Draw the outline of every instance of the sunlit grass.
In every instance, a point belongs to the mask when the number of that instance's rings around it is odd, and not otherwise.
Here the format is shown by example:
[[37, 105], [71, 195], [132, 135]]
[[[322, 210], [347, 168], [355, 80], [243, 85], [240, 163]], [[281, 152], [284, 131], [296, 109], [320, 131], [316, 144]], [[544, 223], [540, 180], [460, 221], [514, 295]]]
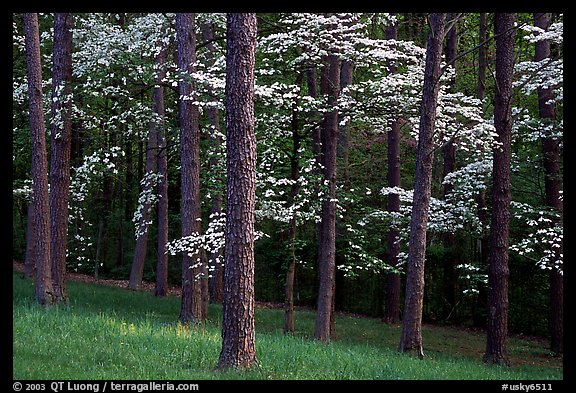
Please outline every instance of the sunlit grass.
[[[314, 314], [310, 311], [296, 311], [296, 333], [289, 337], [282, 333], [283, 310], [260, 308], [256, 310], [257, 365], [250, 370], [221, 372], [215, 370], [221, 347], [221, 306], [210, 305], [208, 322], [198, 325], [183, 325], [178, 320], [180, 300], [174, 297], [156, 298], [149, 293], [95, 285], [69, 282], [70, 306], [42, 309], [33, 303], [33, 283], [13, 275], [13, 379], [160, 379], [164, 380], [225, 379], [427, 379], [563, 379], [561, 362], [553, 359], [533, 365], [527, 363], [511, 368], [496, 367], [483, 364], [476, 353], [483, 338], [470, 333], [441, 327], [425, 327], [424, 338], [429, 349], [424, 360], [395, 352], [401, 327], [385, 325], [374, 319], [338, 315], [336, 322], [338, 339], [328, 345], [312, 340]], [[546, 350], [526, 340], [513, 340], [510, 345], [524, 357], [534, 352], [543, 357]]]

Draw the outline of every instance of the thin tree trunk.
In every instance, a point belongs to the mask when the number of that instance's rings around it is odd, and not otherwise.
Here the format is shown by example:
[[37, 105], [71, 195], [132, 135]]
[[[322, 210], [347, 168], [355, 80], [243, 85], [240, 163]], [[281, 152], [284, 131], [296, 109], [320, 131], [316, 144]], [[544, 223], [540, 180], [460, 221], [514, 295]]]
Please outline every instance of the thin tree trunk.
[[510, 189], [511, 132], [512, 128], [511, 108], [512, 104], [512, 86], [514, 66], [514, 34], [513, 30], [515, 15], [511, 13], [496, 13], [495, 18], [496, 52], [496, 81], [497, 85], [494, 110], [494, 123], [501, 148], [494, 150], [493, 167], [492, 212], [490, 235], [490, 246], [488, 280], [489, 289], [486, 351], [483, 358], [484, 362], [509, 365], [507, 350], [508, 316], [508, 289], [509, 269], [508, 265], [510, 202], [511, 198]]
[[[560, 167], [561, 158], [560, 153], [559, 140], [551, 137], [542, 138], [542, 148], [544, 160], [544, 171], [546, 204], [560, 214], [563, 210], [563, 203], [561, 198], [562, 178]], [[550, 310], [549, 325], [551, 341], [550, 348], [555, 354], [563, 354], [563, 274], [554, 266], [550, 272]], [[538, 88], [538, 102], [540, 119], [547, 122], [552, 122], [556, 119], [555, 106], [549, 102], [553, 97], [551, 88]], [[550, 43], [547, 39], [536, 43], [535, 58], [537, 62], [550, 58]], [[535, 25], [546, 31], [549, 27], [551, 18], [550, 13], [534, 13]], [[563, 253], [563, 246], [556, 250], [556, 259], [560, 259], [559, 255]]]
[[[447, 232], [442, 235], [443, 247], [449, 251], [447, 259], [445, 258], [443, 267], [444, 273], [444, 300], [442, 318], [445, 319], [452, 314], [456, 303], [456, 290], [457, 280], [456, 267], [459, 263], [457, 255], [454, 249], [456, 242], [456, 233]], [[458, 39], [457, 22], [455, 22], [447, 33], [445, 47], [445, 61], [452, 64], [456, 73], [457, 39]], [[443, 148], [443, 178], [455, 170], [456, 156], [456, 147], [451, 139]], [[444, 200], [452, 191], [454, 186], [450, 183], [444, 184], [443, 194]], [[454, 13], [450, 13], [447, 17], [450, 21], [458, 15]]]
[[222, 337], [222, 348], [218, 363], [218, 369], [226, 369], [231, 367], [250, 368], [256, 361], [256, 349], [254, 325], [254, 222], [256, 178], [256, 140], [254, 130], [254, 73], [257, 27], [256, 14], [229, 13], [227, 20], [226, 86], [227, 176], [227, 194], [225, 240], [225, 288], [223, 306]]
[[[168, 169], [166, 139], [164, 135], [164, 118], [165, 114], [164, 101], [164, 92], [162, 86], [158, 91], [155, 97], [155, 112], [158, 116], [157, 146], [158, 151], [157, 158], [157, 168], [158, 172], [157, 193], [158, 198], [157, 213], [158, 226], [157, 235], [157, 254], [156, 273], [155, 296], [166, 296], [168, 287], [168, 255], [166, 252], [166, 246], [168, 242]], [[167, 48], [164, 48], [158, 63], [162, 64], [166, 61], [168, 53]]]
[[[328, 182], [328, 194], [322, 206], [322, 222], [320, 226], [318, 259], [319, 269], [319, 286], [315, 325], [314, 337], [319, 340], [329, 342], [332, 334], [331, 322], [334, 297], [335, 275], [336, 205], [336, 154], [338, 135], [338, 111], [335, 109], [325, 114], [321, 131], [321, 145], [322, 162], [324, 166], [324, 180]], [[327, 55], [324, 60], [325, 66], [321, 86], [322, 94], [328, 94], [328, 106], [332, 107], [336, 104], [339, 94], [341, 60], [335, 55]]]
[[[337, 157], [341, 162], [343, 183], [346, 190], [350, 189], [349, 162], [349, 149], [348, 122], [343, 125], [339, 124], [337, 151]], [[354, 64], [349, 60], [342, 60], [341, 64], [340, 79], [340, 89], [342, 90], [352, 83], [353, 79]]]
[[[389, 122], [390, 126], [387, 136], [388, 147], [387, 156], [387, 179], [389, 187], [401, 187], [400, 158], [400, 125], [397, 118]], [[387, 285], [386, 296], [383, 319], [385, 323], [394, 324], [400, 320], [400, 304], [401, 278], [399, 274], [395, 273], [387, 273]], [[390, 228], [387, 234], [387, 254], [388, 264], [394, 267], [398, 267], [398, 255], [400, 251], [399, 238], [399, 230]], [[392, 213], [400, 211], [400, 199], [398, 194], [389, 194], [387, 198], [387, 210]], [[398, 23], [396, 22], [385, 30], [386, 39], [393, 40], [397, 40]], [[391, 74], [397, 72], [397, 66], [392, 60], [388, 66]]]
[[[293, 333], [295, 328], [294, 323], [294, 287], [296, 268], [296, 260], [295, 247], [297, 227], [296, 215], [293, 215], [288, 230], [288, 237], [290, 244], [290, 258], [285, 278], [285, 296], [284, 333]], [[291, 177], [290, 177], [293, 182], [291, 186], [290, 197], [290, 203], [294, 204], [296, 196], [299, 190], [297, 180], [299, 176], [299, 163], [300, 135], [298, 131], [298, 123], [297, 108], [299, 104], [298, 96], [293, 102], [292, 111], [291, 127], [292, 135], [292, 152], [290, 157]], [[298, 87], [302, 82], [302, 74], [299, 73], [296, 80]]]
[[209, 277], [208, 264], [208, 258], [206, 250], [202, 249], [200, 252], [200, 259], [201, 263], [200, 270], [200, 281], [201, 303], [201, 314], [203, 317], [203, 319], [206, 319], [208, 315], [208, 308], [210, 301], [208, 275]]
[[[156, 178], [158, 166], [158, 135], [161, 131], [163, 126], [164, 108], [164, 97], [163, 86], [160, 82], [164, 79], [166, 71], [164, 65], [167, 58], [167, 49], [163, 48], [155, 58], [155, 62], [159, 67], [158, 73], [155, 78], [158, 84], [153, 89], [152, 97], [153, 103], [153, 117], [149, 125], [146, 161], [145, 176], [149, 177], [143, 187], [143, 193], [150, 194], [156, 190]], [[134, 255], [128, 288], [133, 289], [139, 289], [142, 283], [145, 262], [147, 253], [148, 233], [148, 229], [152, 207], [150, 201], [145, 201], [142, 206], [141, 215], [137, 227], [137, 237]]]
[[[337, 160], [337, 167], [339, 164], [342, 171], [341, 178], [344, 192], [348, 192], [350, 188], [349, 163], [349, 131], [348, 122], [341, 124], [342, 117], [339, 113], [338, 118], [338, 135], [336, 152]], [[335, 277], [333, 287], [332, 310], [330, 316], [330, 326], [331, 336], [334, 337], [335, 331], [335, 315], [336, 305], [342, 306], [345, 280], [343, 271], [338, 268], [338, 264], [346, 264], [344, 255], [339, 255], [335, 260]], [[353, 82], [354, 63], [349, 60], [342, 60], [340, 71], [340, 92]], [[348, 213], [349, 206], [345, 204], [343, 210], [341, 217], [337, 215], [336, 226], [336, 242], [342, 237], [342, 229], [348, 219]], [[350, 26], [351, 20], [347, 20], [345, 24]]]
[[[197, 106], [194, 102], [195, 90], [194, 84], [190, 77], [195, 71], [196, 54], [195, 50], [196, 40], [194, 31], [195, 21], [195, 13], [177, 13], [176, 18], [176, 26], [178, 46], [178, 69], [181, 74], [178, 85], [179, 97], [178, 104], [179, 108], [181, 163], [181, 186], [182, 198], [181, 202], [182, 222], [182, 237], [200, 234], [201, 228], [200, 173], [200, 155], [199, 144], [200, 140], [199, 119], [199, 111]], [[202, 290], [200, 281], [201, 271], [201, 256], [199, 251], [192, 253], [184, 252], [182, 262], [182, 294], [180, 316], [180, 320], [185, 323], [202, 321], [206, 317], [203, 313], [202, 302]]]
[[[313, 67], [306, 70], [308, 93], [308, 95], [313, 98], [318, 98], [318, 90], [317, 75], [316, 68]], [[322, 163], [321, 152], [321, 128], [317, 126], [312, 129], [312, 148], [314, 156], [317, 162], [321, 164]], [[317, 116], [313, 116], [314, 119]]]
[[39, 304], [44, 306], [53, 304], [56, 300], [52, 286], [50, 256], [50, 212], [48, 188], [48, 168], [45, 137], [46, 133], [43, 109], [42, 86], [42, 78], [39, 35], [38, 17], [36, 13], [24, 13], [23, 18], [24, 24], [27, 67], [29, 107], [29, 116], [32, 144], [32, 164], [31, 175], [32, 181], [33, 215], [32, 232], [29, 239], [33, 242], [32, 250], [36, 269], [35, 284], [35, 299]]
[[[216, 303], [222, 303], [224, 292], [224, 276], [223, 253], [221, 249], [220, 249], [210, 254], [210, 264], [213, 268], [212, 279], [209, 284], [210, 294], [210, 301]], [[218, 194], [213, 196], [211, 210], [211, 215], [215, 215], [219, 216], [222, 212], [222, 196]]]
[[71, 89], [70, 85], [72, 76], [72, 39], [73, 15], [68, 13], [54, 13], [54, 39], [51, 113], [52, 123], [51, 127], [50, 184], [50, 242], [52, 284], [56, 303], [68, 303], [68, 297], [66, 285], [66, 259], [68, 224], [68, 207], [70, 176], [71, 120]]
[[[107, 228], [114, 197], [114, 186], [113, 177], [108, 173], [104, 173], [102, 180], [102, 190], [100, 198], [99, 215], [102, 225], [102, 230], [99, 234], [98, 242], [100, 242], [100, 260], [105, 261], [109, 253], [109, 245], [108, 238], [106, 235], [106, 228]], [[115, 133], [107, 128], [104, 120], [102, 120], [102, 139], [104, 144], [109, 147], [111, 146], [115, 146]], [[113, 111], [109, 110], [109, 106], [107, 101], [105, 111], [105, 117], [117, 114]], [[111, 162], [115, 164], [115, 158], [111, 158]]]
[[399, 352], [415, 351], [419, 357], [423, 357], [422, 328], [422, 317], [424, 290], [424, 270], [426, 246], [426, 236], [431, 188], [433, 153], [433, 141], [439, 85], [440, 66], [446, 14], [442, 13], [435, 13], [430, 16], [431, 31], [428, 40], [421, 111], [419, 135], [416, 157], [416, 171], [414, 189], [414, 196], [410, 230], [409, 249], [407, 268], [405, 303]]
[[[209, 292], [210, 301], [217, 303], [221, 303], [223, 299], [224, 287], [223, 274], [224, 276], [223, 261], [223, 253], [221, 249], [210, 253], [210, 264], [213, 270], [212, 277], [209, 283]], [[212, 106], [207, 107], [208, 118], [210, 125], [210, 143], [214, 155], [210, 159], [210, 165], [214, 177], [218, 178], [218, 161], [217, 156], [221, 153], [220, 122], [220, 117], [219, 110]], [[201, 28], [204, 41], [207, 42], [206, 48], [208, 49], [207, 58], [209, 66], [214, 64], [215, 60], [215, 48], [213, 43], [214, 37], [213, 27], [211, 23], [203, 23]], [[213, 190], [211, 210], [211, 215], [216, 215], [221, 216], [223, 199], [219, 190]]]
[[126, 149], [125, 147], [125, 164], [126, 168], [125, 177], [125, 202], [124, 211], [125, 219], [129, 221], [133, 217], [131, 217], [134, 207], [132, 194], [134, 178], [133, 165], [133, 141], [131, 136], [123, 132]]
[[[485, 92], [487, 60], [487, 50], [486, 45], [481, 45], [478, 51], [478, 80], [477, 84], [476, 97], [483, 101]], [[479, 262], [482, 267], [488, 267], [488, 259], [489, 241], [487, 233], [483, 230], [477, 242], [477, 250]], [[488, 228], [488, 219], [486, 199], [486, 190], [481, 189], [477, 197], [477, 210], [478, 218], [481, 224], [482, 228]], [[487, 39], [487, 30], [486, 13], [480, 13], [479, 26], [479, 43]], [[475, 303], [474, 310], [484, 308], [487, 301], [487, 294], [485, 288], [480, 286], [478, 295]], [[473, 310], [474, 326], [485, 326], [485, 318]]]
[[[484, 99], [486, 83], [487, 53], [486, 45], [480, 45], [478, 52], [478, 79], [476, 95], [479, 99], [483, 100]], [[480, 13], [479, 26], [479, 42], [482, 42], [487, 39], [487, 30], [486, 13]]]
[[102, 256], [102, 245], [103, 241], [102, 241], [104, 233], [104, 220], [102, 216], [99, 218], [98, 233], [96, 245], [96, 252], [94, 270], [94, 277], [97, 281], [99, 277], [99, 266]]

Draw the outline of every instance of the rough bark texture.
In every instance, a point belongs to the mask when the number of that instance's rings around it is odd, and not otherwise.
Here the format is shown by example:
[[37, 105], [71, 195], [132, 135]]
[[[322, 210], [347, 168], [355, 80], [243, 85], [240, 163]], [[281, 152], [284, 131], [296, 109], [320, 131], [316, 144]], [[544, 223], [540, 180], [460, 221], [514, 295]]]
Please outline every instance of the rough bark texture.
[[426, 244], [426, 235], [431, 188], [433, 153], [433, 139], [439, 86], [440, 66], [446, 14], [442, 13], [435, 13], [430, 16], [431, 31], [428, 39], [421, 111], [419, 135], [416, 157], [416, 169], [414, 189], [414, 196], [410, 230], [409, 249], [407, 268], [405, 303], [399, 352], [415, 351], [419, 357], [423, 357], [422, 329], [422, 314], [424, 291], [424, 271]]
[[[338, 136], [338, 110], [334, 110], [325, 114], [321, 130], [321, 149], [324, 180], [328, 182], [328, 193], [322, 206], [321, 221], [319, 236], [318, 262], [319, 266], [319, 286], [314, 335], [315, 339], [328, 342], [331, 337], [331, 317], [333, 310], [335, 279], [336, 201], [336, 155]], [[336, 55], [325, 56], [325, 74], [321, 81], [321, 92], [328, 95], [328, 107], [335, 106], [339, 95], [340, 73], [341, 61]]]
[[[223, 277], [224, 271], [222, 258], [224, 253], [221, 249], [210, 254], [210, 264], [213, 268], [212, 277], [209, 283], [209, 292], [210, 301], [217, 303], [223, 302], [224, 284]], [[215, 154], [210, 159], [210, 166], [216, 178], [218, 175], [218, 165], [217, 154], [221, 152], [221, 148], [222, 142], [220, 136], [220, 114], [217, 108], [211, 106], [207, 108], [208, 119], [210, 124], [210, 141], [211, 147]], [[215, 52], [213, 27], [211, 23], [203, 23], [201, 28], [204, 41], [208, 50], [206, 57], [209, 65], [213, 65], [215, 61]], [[212, 190], [213, 194], [212, 197], [211, 214], [221, 215], [223, 199], [220, 190]]]
[[[544, 175], [546, 204], [562, 215], [563, 203], [559, 196], [562, 189], [562, 177], [560, 164], [561, 160], [559, 144], [560, 140], [548, 137], [542, 139], [542, 147], [544, 162]], [[550, 339], [550, 348], [554, 353], [563, 354], [563, 275], [558, 269], [554, 268], [550, 272], [550, 315], [549, 319]], [[551, 122], [555, 120], [556, 116], [554, 105], [548, 102], [553, 97], [551, 88], [538, 88], [538, 99], [539, 115], [542, 120]], [[550, 42], [546, 40], [535, 43], [535, 61], [540, 61], [550, 58]], [[536, 13], [534, 17], [536, 26], [548, 31], [551, 19], [550, 13]], [[563, 253], [563, 246], [556, 251], [558, 255]]]
[[33, 204], [34, 204], [32, 229], [29, 241], [33, 242], [33, 263], [36, 267], [35, 284], [35, 299], [41, 305], [49, 305], [55, 302], [51, 279], [50, 248], [50, 211], [48, 189], [48, 169], [45, 137], [46, 133], [43, 110], [41, 61], [40, 52], [38, 18], [36, 13], [23, 13], [25, 37], [29, 106], [29, 118], [32, 143], [32, 167], [31, 171]]
[[256, 349], [254, 323], [254, 222], [256, 178], [256, 141], [254, 129], [254, 71], [257, 27], [256, 13], [229, 13], [227, 19], [226, 85], [227, 179], [227, 213], [225, 233], [225, 269], [224, 276], [225, 286], [223, 306], [222, 337], [222, 347], [218, 364], [218, 369], [235, 368], [250, 368], [256, 361]]
[[51, 131], [50, 180], [50, 242], [52, 283], [56, 302], [65, 304], [68, 300], [66, 284], [66, 259], [68, 224], [68, 207], [70, 176], [71, 120], [71, 90], [70, 86], [72, 75], [72, 36], [73, 18], [71, 13], [54, 13], [54, 36], [51, 115], [52, 119]]
[[[176, 28], [178, 44], [178, 67], [181, 77], [178, 85], [179, 93], [178, 103], [179, 107], [181, 162], [181, 186], [182, 198], [181, 202], [182, 220], [182, 237], [190, 236], [195, 233], [199, 234], [201, 230], [200, 220], [201, 216], [200, 185], [200, 154], [199, 145], [200, 139], [198, 107], [191, 98], [195, 92], [195, 87], [189, 76], [195, 71], [196, 54], [195, 49], [196, 41], [194, 32], [195, 20], [195, 13], [177, 13], [176, 18]], [[180, 317], [181, 322], [200, 322], [206, 317], [203, 313], [202, 300], [202, 290], [200, 280], [201, 271], [200, 264], [200, 253], [189, 254], [184, 251], [182, 265], [182, 293]]]
[[[154, 90], [154, 111], [158, 117], [158, 129], [156, 134], [157, 142], [157, 172], [159, 176], [157, 187], [158, 204], [157, 207], [157, 218], [158, 222], [157, 233], [157, 254], [156, 275], [155, 296], [165, 296], [168, 288], [168, 255], [166, 252], [166, 246], [168, 242], [168, 171], [166, 144], [166, 140], [164, 134], [164, 118], [165, 114], [164, 101], [164, 88], [160, 85]], [[166, 61], [168, 52], [165, 47], [159, 55], [158, 64], [162, 64]], [[165, 75], [165, 72], [160, 73]]]
[[[387, 154], [387, 181], [389, 187], [401, 186], [400, 157], [400, 125], [399, 120], [395, 119], [389, 122], [390, 126], [387, 136], [388, 147]], [[399, 274], [395, 273], [387, 273], [387, 280], [386, 293], [383, 322], [390, 324], [394, 324], [400, 321], [400, 306], [401, 278]], [[390, 228], [386, 235], [387, 249], [387, 261], [390, 266], [397, 267], [400, 248], [398, 241], [399, 237], [399, 231], [395, 229]], [[390, 194], [387, 198], [387, 210], [390, 212], [400, 212], [400, 199], [398, 194]], [[396, 22], [386, 29], [386, 39], [397, 39], [398, 23]], [[398, 71], [395, 62], [390, 62], [389, 66], [390, 74]]]
[[510, 204], [511, 197], [510, 188], [510, 169], [512, 121], [511, 112], [512, 88], [514, 65], [514, 34], [513, 30], [515, 15], [511, 13], [496, 13], [495, 18], [496, 54], [496, 81], [497, 85], [494, 110], [494, 124], [498, 135], [497, 139], [502, 145], [501, 149], [495, 149], [493, 159], [492, 214], [491, 222], [488, 282], [489, 288], [486, 351], [483, 360], [489, 363], [509, 365], [507, 350], [508, 318], [508, 288], [509, 270], [508, 263]]

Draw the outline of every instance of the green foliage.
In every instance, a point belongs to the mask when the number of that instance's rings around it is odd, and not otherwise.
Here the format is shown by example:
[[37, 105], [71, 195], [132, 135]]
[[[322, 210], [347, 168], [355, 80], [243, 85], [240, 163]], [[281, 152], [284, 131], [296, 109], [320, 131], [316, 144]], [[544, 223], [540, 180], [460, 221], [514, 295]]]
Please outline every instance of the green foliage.
[[[73, 146], [71, 160], [74, 173], [87, 156], [118, 145], [126, 155], [115, 159], [117, 174], [107, 178], [111, 198], [105, 202], [104, 178], [95, 176], [87, 185], [86, 199], [80, 203], [86, 220], [76, 220], [69, 228], [68, 269], [94, 274], [96, 247], [101, 246], [99, 277], [125, 279], [129, 276], [135, 244], [132, 217], [137, 206], [139, 182], [146, 154], [146, 134], [151, 107], [152, 56], [146, 48], [154, 43], [146, 39], [159, 24], [147, 23], [149, 14], [77, 14], [74, 50], [75, 61]], [[385, 130], [367, 121], [352, 118], [348, 124], [348, 163], [338, 161], [339, 203], [348, 209], [338, 221], [337, 265], [364, 267], [345, 277], [339, 270], [336, 292], [336, 310], [381, 317], [386, 287], [385, 273], [369, 270], [361, 263], [378, 258], [385, 262], [385, 238], [390, 223], [383, 222], [360, 228], [359, 221], [368, 211], [385, 209], [387, 199], [378, 193], [386, 184], [388, 144]], [[456, 306], [447, 311], [445, 298], [446, 266], [456, 259], [461, 263], [479, 262], [474, 246], [476, 240], [468, 233], [459, 235], [459, 248], [450, 250], [438, 245], [438, 238], [433, 238], [427, 251], [424, 320], [428, 322], [484, 326], [486, 319], [486, 286], [479, 285], [479, 293], [463, 294], [476, 278], [458, 270]], [[547, 335], [548, 277], [533, 261], [510, 254], [510, 332]], [[12, 170], [14, 190], [22, 189], [30, 175], [31, 158], [27, 100], [25, 88], [26, 68], [21, 15], [13, 14], [13, 95]], [[290, 178], [292, 107], [287, 100], [281, 105], [260, 96], [256, 101], [259, 160], [266, 156], [278, 178]], [[289, 241], [281, 236], [287, 224], [266, 219], [256, 225], [271, 238], [264, 237], [256, 243], [256, 300], [283, 302], [286, 267], [291, 258]], [[539, 210], [544, 204], [544, 175], [540, 139], [517, 138], [513, 146], [512, 195], [514, 201], [530, 204]], [[181, 234], [179, 137], [174, 69], [170, 69], [171, 79], [166, 79], [166, 134], [168, 147], [169, 209], [169, 240], [178, 239]], [[299, 224], [296, 245], [295, 305], [315, 307], [317, 294], [317, 225], [312, 222]], [[217, 152], [211, 140], [207, 111], [205, 107], [201, 116], [201, 166], [202, 222], [205, 228], [214, 195], [225, 195], [225, 141]], [[302, 47], [290, 47], [286, 55], [257, 52], [257, 88], [276, 86], [274, 99], [284, 94], [292, 97], [292, 88], [298, 79], [292, 60], [302, 55]], [[25, 255], [28, 196], [13, 194], [13, 257], [22, 260]], [[478, 51], [472, 51], [458, 59], [454, 90], [474, 97], [478, 80]], [[53, 16], [42, 13], [40, 20], [45, 112], [49, 114]], [[416, 142], [408, 121], [401, 128], [401, 186], [409, 190], [414, 184]], [[302, 137], [299, 157], [302, 175], [305, 160], [312, 158], [311, 124], [322, 117], [313, 105], [304, 105], [297, 113], [296, 122]], [[425, 14], [399, 14], [399, 38], [424, 46], [428, 31]], [[477, 13], [465, 13], [459, 21], [459, 54], [479, 45]], [[492, 39], [486, 46], [488, 61], [484, 107], [486, 120], [493, 112], [495, 43]], [[259, 14], [259, 39], [287, 31], [291, 27], [281, 22], [282, 14]], [[155, 280], [156, 240], [157, 225], [155, 221], [149, 226], [148, 249], [143, 278], [149, 281]], [[513, 104], [535, 119], [539, 117], [536, 92], [526, 95], [516, 89]], [[534, 48], [518, 29], [516, 40], [517, 61], [533, 60]], [[512, 217], [510, 229], [511, 241], [520, 241], [529, 235], [530, 228], [521, 220]], [[442, 194], [442, 153], [436, 151], [433, 185], [435, 197]], [[383, 39], [385, 27], [378, 15], [364, 14], [361, 18], [370, 18], [370, 37]], [[179, 256], [169, 256], [169, 283], [179, 284], [181, 279], [181, 260]], [[356, 64], [354, 83], [372, 80], [377, 67]], [[216, 25], [216, 51], [225, 53], [223, 14]], [[223, 84], [220, 88], [209, 94], [202, 93], [200, 99], [222, 103]], [[207, 47], [198, 33], [199, 64], [203, 62]], [[466, 164], [468, 157], [464, 152], [457, 151], [457, 169]], [[531, 23], [532, 14], [518, 13], [518, 24]], [[272, 332], [282, 326], [281, 318], [270, 317]], [[280, 346], [281, 338], [264, 336], [267, 344]], [[308, 85], [302, 76], [300, 100], [307, 94]], [[284, 342], [302, 350], [310, 350], [309, 344]], [[487, 32], [493, 34], [493, 15], [488, 13]], [[280, 376], [300, 378], [303, 370]], [[225, 133], [224, 114], [220, 112], [221, 133]], [[215, 67], [209, 79], [215, 79], [222, 68]], [[519, 128], [517, 133], [526, 137], [532, 130]], [[197, 14], [201, 20], [214, 18], [214, 14]], [[558, 105], [557, 119], [563, 119], [563, 105]], [[490, 189], [485, 193], [490, 216]], [[79, 266], [79, 256], [92, 260]], [[277, 187], [286, 193], [279, 200], [288, 195], [289, 186]], [[214, 171], [210, 158], [217, 158], [218, 166]], [[360, 251], [348, 247], [352, 243], [363, 246]], [[168, 23], [171, 15], [156, 16]], [[349, 371], [328, 375], [345, 377]], [[77, 241], [76, 234], [86, 239], [83, 244]], [[141, 27], [142, 34], [123, 34], [127, 31], [138, 32]], [[99, 236], [99, 223], [103, 221], [103, 233]], [[309, 198], [317, 201], [317, 190]], [[299, 368], [298, 359], [289, 364]], [[384, 371], [390, 367], [376, 362]], [[561, 56], [562, 48], [552, 48]], [[96, 50], [106, 48], [101, 57]], [[169, 30], [158, 29], [167, 37]], [[104, 38], [95, 41], [96, 32]], [[260, 167], [259, 174], [270, 175]], [[135, 359], [125, 358], [128, 365]]]
[[548, 332], [549, 276], [548, 270], [542, 270], [531, 261], [525, 258], [511, 254], [509, 263], [510, 267], [509, 308], [509, 327], [510, 331], [531, 335], [545, 336]]
[[543, 360], [547, 355], [541, 343], [511, 338], [510, 348], [511, 358], [519, 363], [507, 369], [483, 364], [479, 357], [484, 343], [481, 333], [426, 326], [423, 333], [428, 349], [425, 360], [398, 354], [395, 349], [400, 326], [383, 325], [379, 320], [337, 315], [338, 339], [329, 345], [312, 340], [314, 314], [310, 311], [297, 310], [296, 315], [296, 333], [292, 336], [283, 335], [280, 329], [283, 311], [278, 309], [256, 308], [256, 320], [258, 365], [248, 371], [214, 371], [221, 345], [221, 307], [213, 304], [209, 309], [210, 320], [201, 325], [187, 326], [177, 322], [179, 298], [156, 298], [150, 293], [72, 282], [69, 286], [71, 305], [42, 309], [33, 303], [33, 283], [13, 274], [13, 379], [146, 379], [178, 380], [221, 379], [338, 379], [425, 380], [436, 379], [555, 380], [563, 378], [561, 361], [551, 358]]

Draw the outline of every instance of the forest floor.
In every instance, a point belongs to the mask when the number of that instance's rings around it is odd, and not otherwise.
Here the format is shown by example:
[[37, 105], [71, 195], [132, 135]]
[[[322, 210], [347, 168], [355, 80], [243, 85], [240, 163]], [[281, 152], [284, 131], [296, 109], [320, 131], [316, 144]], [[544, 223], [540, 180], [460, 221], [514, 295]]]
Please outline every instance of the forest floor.
[[[438, 353], [447, 352], [462, 358], [480, 359], [484, 350], [485, 333], [483, 329], [453, 326], [425, 324], [424, 328], [431, 336], [440, 338], [426, 343], [429, 351]], [[539, 350], [524, 348], [516, 354], [514, 350], [510, 355], [514, 364], [518, 366], [522, 365], [549, 368], [562, 368], [563, 358], [555, 356], [543, 349], [549, 345], [547, 338], [520, 334], [511, 334], [512, 344], [517, 347], [524, 347], [524, 343], [529, 342]], [[73, 281], [84, 283], [103, 285], [127, 289], [128, 280], [108, 279], [96, 278], [90, 275], [71, 272], [67, 272], [67, 279]], [[256, 302], [256, 308], [280, 309], [284, 307], [282, 303], [264, 302]], [[336, 312], [337, 315], [369, 320], [376, 318], [344, 312]], [[140, 291], [153, 293], [155, 285], [153, 282], [143, 282]], [[178, 297], [182, 294], [179, 286], [169, 286], [168, 295]], [[13, 271], [22, 273], [24, 266], [22, 262], [14, 260]], [[297, 307], [297, 309], [312, 311], [309, 307]], [[400, 329], [400, 324], [396, 326], [390, 326], [391, 329]], [[391, 346], [397, 345], [391, 342], [386, 344]], [[467, 339], [461, 339], [464, 334]]]
[[[87, 283], [111, 286], [122, 288], [128, 288], [129, 280], [109, 279], [96, 278], [92, 275], [67, 271], [66, 274], [68, 280]], [[256, 302], [256, 307], [281, 308], [285, 307], [282, 303], [266, 302]], [[156, 283], [143, 281], [139, 290], [150, 292], [154, 292]], [[168, 286], [167, 293], [168, 296], [181, 296], [181, 286]], [[13, 270], [22, 273], [24, 270], [24, 265], [22, 261], [13, 260]]]

